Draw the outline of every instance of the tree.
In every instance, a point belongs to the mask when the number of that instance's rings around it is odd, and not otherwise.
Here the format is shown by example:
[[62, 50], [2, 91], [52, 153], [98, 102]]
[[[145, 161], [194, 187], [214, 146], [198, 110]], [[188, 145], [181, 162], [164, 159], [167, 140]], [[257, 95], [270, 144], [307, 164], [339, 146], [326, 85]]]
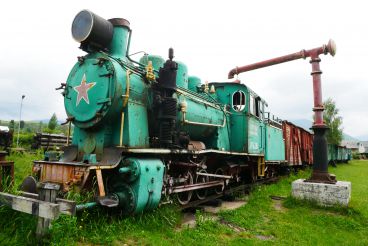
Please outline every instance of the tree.
[[339, 145], [343, 138], [343, 131], [342, 124], [343, 120], [341, 116], [338, 115], [339, 111], [339, 110], [336, 106], [335, 102], [330, 98], [328, 98], [324, 103], [325, 110], [324, 111], [324, 121], [329, 128], [329, 130], [327, 134], [327, 139], [328, 143], [333, 144]]
[[41, 133], [42, 132], [43, 124], [41, 120], [38, 125], [38, 127], [37, 131]]
[[57, 118], [55, 112], [50, 119], [48, 123], [48, 128], [53, 131], [53, 129], [54, 131], [57, 125]]
[[25, 123], [22, 119], [20, 122], [20, 129], [23, 129], [25, 127]]
[[15, 124], [14, 120], [11, 120], [9, 123], [9, 129], [10, 131], [14, 131]]

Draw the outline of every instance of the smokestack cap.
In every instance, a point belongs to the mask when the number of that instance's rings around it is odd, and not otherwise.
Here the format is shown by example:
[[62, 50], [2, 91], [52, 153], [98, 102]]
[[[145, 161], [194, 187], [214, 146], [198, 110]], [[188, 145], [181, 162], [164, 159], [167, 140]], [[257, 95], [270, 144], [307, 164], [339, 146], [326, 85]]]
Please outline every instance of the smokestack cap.
[[114, 18], [107, 20], [111, 23], [112, 23], [113, 26], [120, 26], [128, 28], [130, 31], [130, 22], [127, 20], [123, 18]]

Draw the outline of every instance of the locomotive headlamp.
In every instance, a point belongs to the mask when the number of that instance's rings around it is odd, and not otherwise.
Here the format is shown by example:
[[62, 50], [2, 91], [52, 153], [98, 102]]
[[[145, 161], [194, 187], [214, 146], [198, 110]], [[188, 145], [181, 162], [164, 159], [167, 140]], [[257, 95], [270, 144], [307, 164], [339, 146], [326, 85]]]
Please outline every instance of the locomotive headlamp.
[[83, 10], [77, 14], [73, 21], [72, 26], [72, 36], [76, 41], [81, 43], [81, 48], [86, 51], [91, 48], [105, 49], [109, 47], [111, 41], [113, 36], [113, 24], [101, 17], [88, 10]]

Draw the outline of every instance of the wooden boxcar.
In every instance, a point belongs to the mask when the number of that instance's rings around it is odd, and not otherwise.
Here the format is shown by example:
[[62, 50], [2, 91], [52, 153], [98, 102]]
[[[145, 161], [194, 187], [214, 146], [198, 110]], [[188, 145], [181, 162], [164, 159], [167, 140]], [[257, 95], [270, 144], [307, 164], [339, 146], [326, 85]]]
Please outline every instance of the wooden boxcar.
[[313, 134], [306, 130], [287, 121], [282, 122], [283, 135], [285, 142], [285, 157], [287, 161], [290, 166], [307, 165], [313, 165]]

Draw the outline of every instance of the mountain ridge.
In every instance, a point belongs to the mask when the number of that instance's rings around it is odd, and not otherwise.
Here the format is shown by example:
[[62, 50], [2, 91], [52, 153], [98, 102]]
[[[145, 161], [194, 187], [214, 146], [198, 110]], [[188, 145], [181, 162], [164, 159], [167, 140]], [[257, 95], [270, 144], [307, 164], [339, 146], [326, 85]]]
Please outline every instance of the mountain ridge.
[[[303, 119], [297, 119], [295, 120], [291, 120], [292, 123], [305, 129], [306, 130], [311, 131], [310, 129], [312, 126], [313, 122], [311, 120]], [[343, 133], [343, 140], [348, 141], [362, 141], [362, 139], [360, 138], [354, 137], [344, 132]]]

